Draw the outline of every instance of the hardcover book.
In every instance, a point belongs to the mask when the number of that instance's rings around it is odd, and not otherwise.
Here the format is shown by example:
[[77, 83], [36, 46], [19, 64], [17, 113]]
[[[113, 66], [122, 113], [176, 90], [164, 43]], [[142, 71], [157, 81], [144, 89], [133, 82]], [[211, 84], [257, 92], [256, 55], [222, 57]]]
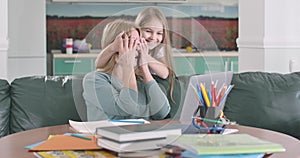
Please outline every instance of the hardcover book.
[[265, 153], [284, 152], [285, 148], [280, 144], [274, 143], [257, 138], [247, 134], [231, 134], [227, 135], [211, 134], [185, 134], [175, 138], [171, 136], [166, 139], [176, 140], [172, 144], [180, 147], [192, 152], [193, 153], [203, 155], [208, 155], [229, 154], [240, 154], [261, 153]]
[[166, 138], [153, 139], [145, 140], [132, 141], [126, 142], [119, 142], [112, 140], [104, 138], [98, 138], [97, 141], [97, 145], [101, 147], [112, 151], [119, 152], [134, 152], [144, 150], [150, 150], [159, 149], [163, 146], [162, 145], [166, 143]]
[[110, 127], [100, 127], [96, 129], [96, 135], [119, 142], [124, 142], [141, 140], [158, 139], [166, 138], [168, 134], [169, 135], [181, 135], [182, 131], [183, 130], [179, 127], [175, 125], [169, 124], [164, 125], [160, 124], [144, 124], [140, 125], [134, 125], [122, 126], [116, 127], [118, 126]]
[[150, 122], [146, 120], [142, 119], [125, 119], [116, 121], [112, 120], [107, 120], [95, 121], [81, 122], [70, 120], [69, 121], [69, 125], [73, 128], [78, 132], [83, 133], [89, 133], [94, 134], [96, 130], [97, 127], [101, 127], [116, 126], [120, 126], [138, 124], [150, 124]]

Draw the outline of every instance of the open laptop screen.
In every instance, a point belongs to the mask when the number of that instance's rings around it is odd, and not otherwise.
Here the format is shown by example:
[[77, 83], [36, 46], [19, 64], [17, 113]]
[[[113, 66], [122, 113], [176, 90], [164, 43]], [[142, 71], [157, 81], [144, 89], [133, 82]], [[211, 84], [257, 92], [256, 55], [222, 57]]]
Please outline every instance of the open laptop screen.
[[[190, 77], [189, 84], [188, 84], [186, 93], [182, 107], [182, 110], [180, 116], [179, 121], [186, 122], [191, 122], [194, 111], [197, 109], [198, 103], [197, 97], [195, 91], [193, 87], [197, 87], [197, 84], [202, 83], [210, 90], [210, 89], [212, 82], [216, 83], [216, 88], [218, 91], [221, 87], [230, 85], [232, 79], [233, 73], [234, 72], [222, 72], [218, 73], [214, 73], [201, 75], [197, 75]], [[223, 110], [224, 105], [224, 101], [223, 104], [218, 107], [222, 110]]]

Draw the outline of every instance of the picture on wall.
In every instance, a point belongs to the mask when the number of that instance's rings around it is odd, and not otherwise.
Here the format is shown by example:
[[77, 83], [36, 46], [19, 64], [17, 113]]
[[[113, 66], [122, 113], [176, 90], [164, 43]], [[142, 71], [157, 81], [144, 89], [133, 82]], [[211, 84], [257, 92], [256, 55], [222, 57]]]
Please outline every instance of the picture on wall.
[[[156, 5], [152, 7], [158, 7], [163, 11], [167, 18], [169, 25], [172, 47], [179, 49], [184, 49], [189, 46], [198, 51], [208, 51], [212, 50], [227, 51], [237, 51], [236, 39], [238, 36], [238, 6], [210, 5], [193, 5], [189, 4], [179, 5]], [[115, 4], [105, 4], [97, 3], [93, 4], [75, 3], [70, 4], [58, 3], [48, 3], [46, 9], [47, 45], [47, 52], [51, 52], [51, 50], [59, 50], [64, 51], [64, 39], [69, 38], [76, 40], [87, 40], [86, 42], [90, 43], [91, 49], [101, 49], [100, 41], [102, 33], [100, 28], [104, 27], [106, 23], [114, 19], [119, 18], [134, 20], [139, 11], [150, 6], [141, 4], [123, 4], [119, 3]]]

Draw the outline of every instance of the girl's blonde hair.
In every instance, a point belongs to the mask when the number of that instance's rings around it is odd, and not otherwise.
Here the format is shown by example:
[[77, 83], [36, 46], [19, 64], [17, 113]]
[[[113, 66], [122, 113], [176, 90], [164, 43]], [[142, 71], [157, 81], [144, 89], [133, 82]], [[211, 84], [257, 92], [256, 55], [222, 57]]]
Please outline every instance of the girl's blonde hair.
[[[102, 34], [101, 45], [103, 49], [113, 42], [118, 35], [122, 32], [127, 33], [131, 31], [133, 29], [135, 29], [140, 33], [138, 26], [134, 23], [133, 22], [120, 19], [117, 19], [107, 24], [103, 30], [103, 36]], [[114, 53], [108, 62], [103, 68], [97, 69], [99, 71], [107, 73], [112, 71], [116, 63], [115, 59], [118, 54], [119, 53]]]
[[170, 87], [170, 96], [172, 101], [174, 101], [172, 96], [173, 92], [173, 89], [175, 74], [173, 70], [174, 70], [172, 59], [171, 45], [169, 31], [167, 20], [165, 16], [162, 11], [157, 8], [152, 7], [148, 7], [140, 12], [137, 16], [135, 23], [142, 28], [148, 23], [154, 19], [160, 21], [163, 26], [163, 39], [160, 45], [155, 48], [154, 49], [151, 53], [152, 56], [155, 56], [163, 46], [164, 54], [164, 64], [168, 66], [169, 71]]

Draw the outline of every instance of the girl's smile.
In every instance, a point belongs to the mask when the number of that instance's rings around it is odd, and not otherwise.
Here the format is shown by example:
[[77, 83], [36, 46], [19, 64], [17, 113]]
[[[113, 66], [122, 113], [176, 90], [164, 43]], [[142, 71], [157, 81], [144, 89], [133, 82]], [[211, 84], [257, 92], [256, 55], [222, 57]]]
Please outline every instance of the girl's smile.
[[144, 25], [145, 26], [141, 29], [142, 31], [142, 37], [144, 37], [147, 43], [150, 50], [151, 50], [158, 46], [163, 40], [163, 38], [164, 32], [162, 23], [158, 20], [157, 19], [153, 19]]

